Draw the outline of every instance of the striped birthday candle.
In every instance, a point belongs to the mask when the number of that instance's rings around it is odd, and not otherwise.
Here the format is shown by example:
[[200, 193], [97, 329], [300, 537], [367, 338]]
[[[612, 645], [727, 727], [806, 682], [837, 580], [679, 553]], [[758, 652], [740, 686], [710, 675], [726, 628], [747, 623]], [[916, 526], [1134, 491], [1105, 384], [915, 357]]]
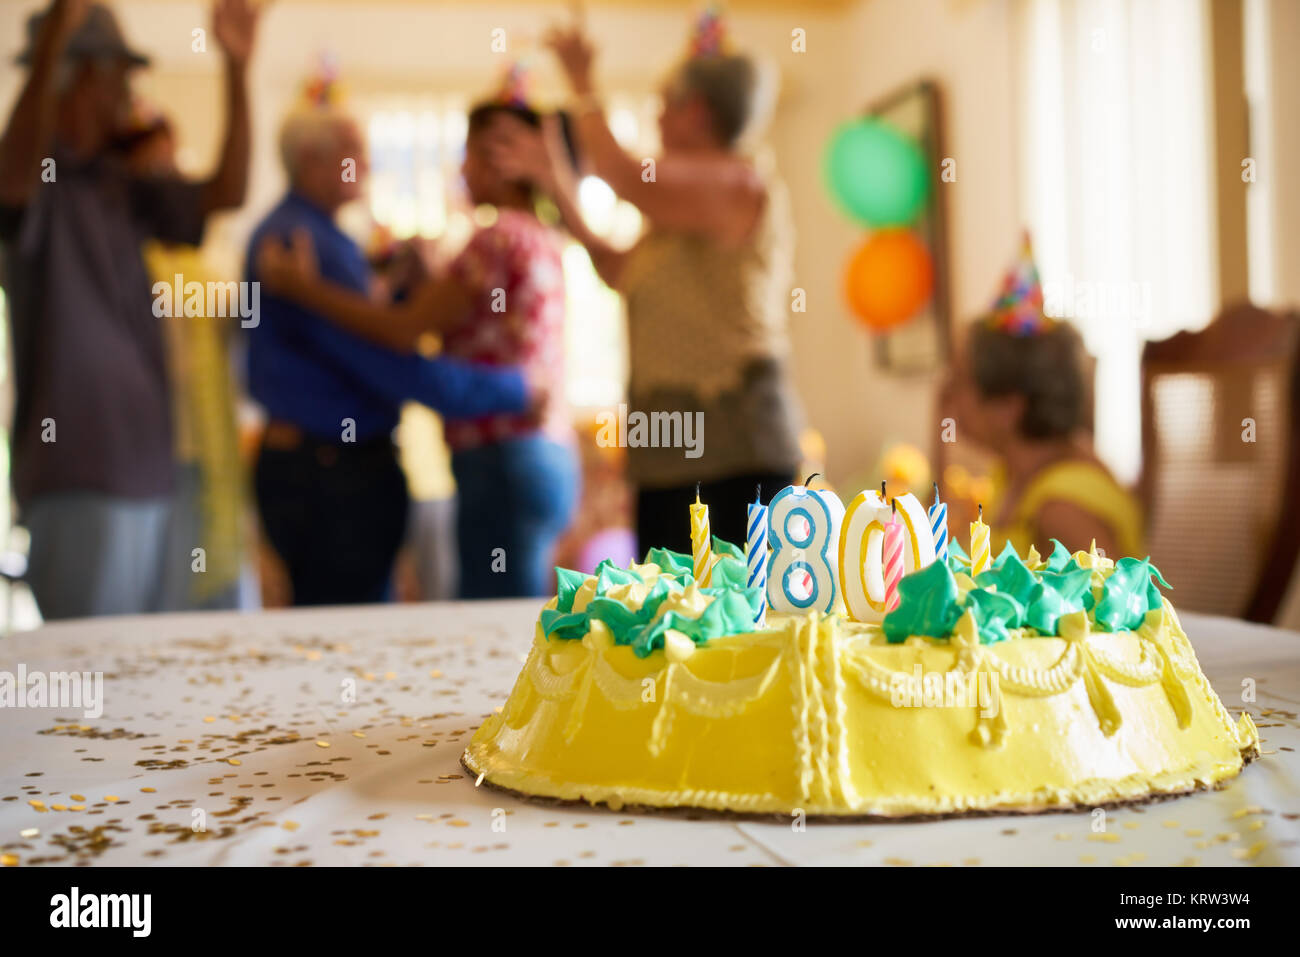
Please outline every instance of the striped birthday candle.
[[946, 503], [940, 501], [937, 482], [934, 482], [934, 503], [928, 510], [928, 515], [935, 547], [936, 560], [947, 563], [949, 552], [947, 519], [948, 511]]
[[882, 563], [885, 592], [885, 612], [891, 611], [899, 605], [898, 586], [904, 571], [904, 533], [903, 524], [898, 520], [896, 503], [894, 503], [889, 521], [884, 526]]
[[747, 585], [750, 589], [757, 587], [762, 598], [760, 607], [755, 617], [755, 627], [764, 627], [767, 607], [767, 572], [768, 512], [767, 507], [761, 504], [761, 486], [756, 488], [756, 501], [747, 507], [746, 559], [747, 565]]
[[708, 587], [711, 583], [712, 559], [711, 538], [708, 509], [707, 505], [700, 502], [700, 486], [697, 482], [695, 503], [690, 506], [690, 513], [694, 579], [700, 587]]
[[970, 525], [971, 541], [971, 577], [978, 575], [989, 568], [991, 560], [990, 528], [982, 521], [982, 504], [980, 504], [978, 518]]

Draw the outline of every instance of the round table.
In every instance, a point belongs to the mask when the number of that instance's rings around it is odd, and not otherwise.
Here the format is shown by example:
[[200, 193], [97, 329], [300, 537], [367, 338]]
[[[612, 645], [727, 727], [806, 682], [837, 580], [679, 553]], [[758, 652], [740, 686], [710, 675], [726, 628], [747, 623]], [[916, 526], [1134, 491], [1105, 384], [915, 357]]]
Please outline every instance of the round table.
[[1090, 813], [974, 818], [922, 823], [793, 826], [760, 821], [636, 814], [527, 804], [474, 782], [459, 765], [461, 751], [482, 718], [503, 704], [531, 642], [537, 600], [113, 618], [59, 623], [0, 640], [0, 682], [5, 673], [102, 672], [102, 707], [0, 707], [0, 859], [4, 864], [221, 865], [781, 865], [785, 864], [1300, 865], [1300, 802], [1296, 748], [1300, 746], [1300, 634], [1218, 618], [1182, 615], [1202, 665], [1230, 711], [1249, 710], [1260, 729], [1264, 755], [1226, 789], [1110, 812], [1100, 833]]

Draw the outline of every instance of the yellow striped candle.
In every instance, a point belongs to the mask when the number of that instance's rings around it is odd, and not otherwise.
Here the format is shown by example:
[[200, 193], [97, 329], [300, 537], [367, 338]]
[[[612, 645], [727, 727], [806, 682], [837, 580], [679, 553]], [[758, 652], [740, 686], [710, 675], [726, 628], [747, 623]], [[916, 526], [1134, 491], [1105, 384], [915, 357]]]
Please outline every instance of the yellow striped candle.
[[711, 583], [711, 571], [712, 561], [711, 538], [707, 505], [701, 503], [699, 497], [699, 486], [697, 483], [695, 503], [690, 506], [691, 533], [694, 577], [700, 587], [708, 587]]
[[991, 561], [990, 534], [989, 528], [982, 520], [982, 503], [979, 507], [979, 517], [970, 525], [971, 545], [971, 571], [972, 577], [988, 569]]

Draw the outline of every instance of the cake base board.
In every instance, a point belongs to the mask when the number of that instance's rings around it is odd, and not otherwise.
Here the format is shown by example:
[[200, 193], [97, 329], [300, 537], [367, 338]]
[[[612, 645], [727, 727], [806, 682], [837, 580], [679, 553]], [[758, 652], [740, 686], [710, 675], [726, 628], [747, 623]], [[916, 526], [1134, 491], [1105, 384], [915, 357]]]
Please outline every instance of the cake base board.
[[[818, 823], [861, 824], [914, 823], [949, 819], [981, 817], [1023, 817], [1048, 814], [1073, 814], [1090, 812], [1096, 809], [1114, 810], [1164, 802], [1200, 792], [1225, 789], [1254, 760], [1260, 756], [1257, 749], [1242, 752], [1242, 769], [1237, 774], [1211, 785], [1202, 784], [1179, 790], [1154, 792], [1130, 798], [1090, 804], [1068, 804], [1037, 807], [1010, 807], [977, 809], [929, 814], [894, 815], [870, 814], [807, 814], [806, 820]], [[583, 799], [568, 799], [532, 794], [492, 782], [469, 764], [463, 752], [459, 763], [478, 784], [533, 805], [563, 809], [597, 809], [606, 813], [675, 817], [691, 820], [719, 820], [763, 822], [789, 824], [790, 814], [770, 812], [747, 812], [686, 806], [663, 806], [639, 804], [626, 804], [614, 809], [605, 802], [590, 802]]]

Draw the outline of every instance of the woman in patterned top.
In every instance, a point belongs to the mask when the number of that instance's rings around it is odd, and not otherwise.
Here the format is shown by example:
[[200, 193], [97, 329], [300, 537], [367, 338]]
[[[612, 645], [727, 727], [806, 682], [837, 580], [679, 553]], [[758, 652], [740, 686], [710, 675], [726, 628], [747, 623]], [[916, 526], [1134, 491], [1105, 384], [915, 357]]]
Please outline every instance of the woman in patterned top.
[[458, 489], [458, 535], [461, 597], [468, 598], [539, 596], [552, 592], [550, 563], [552, 548], [571, 520], [578, 496], [579, 474], [571, 421], [564, 399], [564, 331], [565, 295], [559, 238], [534, 215], [534, 186], [528, 179], [504, 177], [490, 161], [486, 144], [505, 129], [539, 127], [539, 114], [519, 102], [489, 102], [470, 111], [463, 177], [472, 202], [497, 209], [495, 222], [478, 230], [444, 275], [424, 280], [400, 304], [374, 303], [318, 278], [310, 245], [298, 236], [288, 248], [266, 246], [258, 256], [262, 277], [277, 293], [298, 301], [357, 334], [393, 348], [413, 350], [428, 333], [441, 334], [445, 354], [489, 364], [520, 366], [546, 398], [530, 413], [446, 422], [445, 430]]

